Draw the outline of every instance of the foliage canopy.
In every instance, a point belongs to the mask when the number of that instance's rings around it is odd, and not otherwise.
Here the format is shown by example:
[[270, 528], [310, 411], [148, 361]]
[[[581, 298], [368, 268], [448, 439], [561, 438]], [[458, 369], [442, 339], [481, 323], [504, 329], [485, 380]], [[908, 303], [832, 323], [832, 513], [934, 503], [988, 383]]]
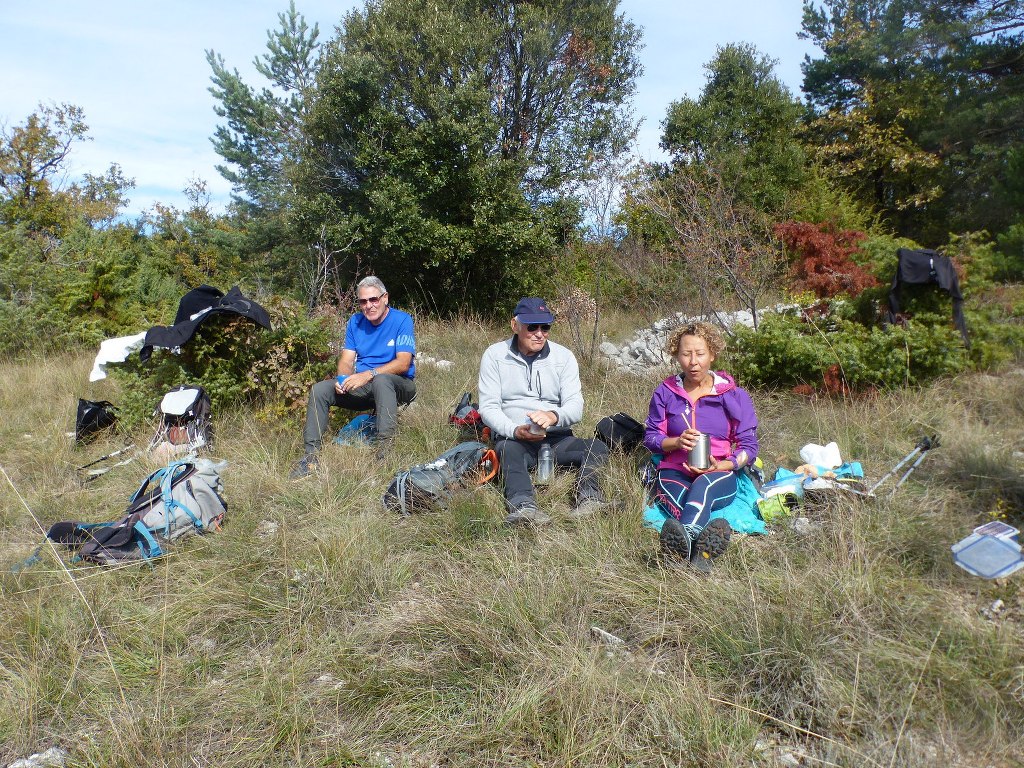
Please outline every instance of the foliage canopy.
[[949, 231], [981, 230], [1002, 231], [1019, 214], [1013, 198], [1020, 180], [999, 184], [1024, 140], [1024, 62], [1020, 55], [1024, 38], [1024, 4], [1020, 0], [959, 2], [928, 0], [826, 0], [820, 4], [809, 0], [804, 5], [803, 35], [823, 49], [824, 57], [804, 63], [804, 89], [815, 117], [807, 136], [825, 167], [833, 168], [837, 178], [883, 214], [901, 234], [940, 244]]

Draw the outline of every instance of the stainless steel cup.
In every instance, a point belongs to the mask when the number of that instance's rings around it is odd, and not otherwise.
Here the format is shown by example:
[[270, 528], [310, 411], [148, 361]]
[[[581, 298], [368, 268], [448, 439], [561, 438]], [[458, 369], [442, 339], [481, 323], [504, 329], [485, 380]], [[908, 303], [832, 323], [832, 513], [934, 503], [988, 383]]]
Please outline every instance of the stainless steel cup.
[[701, 432], [694, 447], [690, 449], [687, 463], [692, 467], [696, 469], [707, 469], [710, 465], [711, 456], [710, 451], [710, 436]]

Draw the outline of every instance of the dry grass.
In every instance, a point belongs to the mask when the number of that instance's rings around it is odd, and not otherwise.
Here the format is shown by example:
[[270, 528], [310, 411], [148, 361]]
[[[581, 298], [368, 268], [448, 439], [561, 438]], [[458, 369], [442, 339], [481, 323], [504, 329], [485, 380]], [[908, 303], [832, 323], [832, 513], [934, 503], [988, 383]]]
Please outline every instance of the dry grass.
[[[81, 766], [558, 766], [775, 765], [787, 751], [809, 766], [1018, 766], [1024, 730], [1024, 602], [1016, 583], [974, 580], [953, 565], [948, 547], [994, 510], [1020, 515], [1021, 465], [1006, 457], [1024, 448], [1024, 376], [974, 377], [853, 401], [809, 401], [779, 393], [757, 393], [766, 463], [793, 466], [802, 444], [834, 439], [875, 478], [891, 466], [926, 432], [941, 432], [945, 441], [896, 493], [870, 502], [835, 500], [805, 510], [818, 528], [808, 537], [783, 526], [767, 537], [739, 539], [709, 579], [655, 568], [656, 537], [640, 526], [634, 459], [616, 455], [606, 474], [606, 489], [627, 501], [624, 513], [583, 525], [561, 520], [539, 532], [504, 528], [500, 495], [488, 486], [456, 500], [449, 509], [399, 520], [383, 512], [379, 495], [398, 466], [434, 457], [455, 439], [445, 419], [462, 391], [474, 389], [478, 355], [504, 329], [468, 323], [422, 326], [421, 352], [455, 363], [449, 370], [423, 365], [417, 406], [402, 414], [403, 453], [381, 468], [361, 448], [329, 446], [320, 475], [299, 484], [285, 479], [300, 444], [298, 424], [259, 423], [248, 412], [216, 413], [217, 454], [228, 460], [229, 518], [224, 533], [184, 542], [152, 567], [89, 569], [42, 549], [42, 563], [10, 573], [42, 540], [34, 521], [115, 518], [148, 468], [137, 462], [80, 488], [73, 467], [119, 443], [72, 449], [64, 437], [90, 361], [76, 358], [7, 366], [0, 373], [0, 466], [0, 566], [0, 763], [58, 744]], [[600, 416], [622, 409], [641, 417], [658, 376], [640, 380], [597, 367], [584, 366], [588, 434]], [[562, 476], [541, 500], [558, 515], [569, 502], [571, 478]], [[625, 640], [608, 646], [590, 632], [595, 625]], [[1006, 606], [993, 621], [982, 613], [998, 597]]]

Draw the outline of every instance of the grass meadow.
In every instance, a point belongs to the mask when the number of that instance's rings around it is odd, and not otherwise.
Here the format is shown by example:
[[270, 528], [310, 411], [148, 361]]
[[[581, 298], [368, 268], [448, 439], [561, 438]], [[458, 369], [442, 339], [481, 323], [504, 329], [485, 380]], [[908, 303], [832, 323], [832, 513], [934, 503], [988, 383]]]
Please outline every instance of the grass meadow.
[[[419, 351], [453, 366], [419, 365], [417, 403], [401, 415], [400, 451], [381, 465], [367, 448], [327, 445], [318, 475], [289, 483], [288, 469], [301, 452], [300, 422], [264, 417], [257, 407], [215, 412], [215, 456], [230, 462], [223, 474], [229, 507], [223, 532], [181, 542], [159, 562], [111, 569], [71, 563], [66, 552], [44, 546], [37, 564], [15, 572], [54, 521], [115, 519], [152, 465], [141, 459], [82, 486], [74, 468], [131, 440], [145, 445], [152, 427], [77, 448], [68, 440], [78, 396], [119, 400], [111, 383], [87, 384], [92, 354], [6, 363], [0, 374], [0, 765], [56, 745], [69, 752], [67, 766], [363, 766], [367, 768], [635, 766], [1015, 766], [1024, 764], [1024, 576], [992, 582], [969, 576], [953, 563], [949, 547], [980, 523], [1000, 516], [1020, 524], [1024, 505], [1024, 369], [968, 375], [920, 389], [879, 392], [863, 398], [807, 399], [784, 392], [754, 391], [766, 470], [797, 465], [802, 444], [837, 440], [846, 459], [860, 460], [872, 482], [933, 431], [943, 440], [901, 488], [872, 500], [833, 498], [805, 507], [810, 533], [780, 523], [765, 537], [737, 537], [710, 577], [659, 568], [656, 535], [643, 527], [635, 457], [615, 455], [603, 478], [607, 492], [625, 503], [617, 514], [583, 522], [567, 521], [572, 479], [561, 475], [539, 498], [556, 523], [540, 530], [509, 530], [497, 487], [484, 486], [460, 496], [446, 509], [402, 519], [385, 512], [379, 499], [395, 470], [437, 455], [457, 440], [446, 418], [463, 391], [474, 390], [479, 354], [505, 327], [470, 321], [420, 324]], [[624, 409], [641, 418], [661, 372], [638, 378], [583, 360], [586, 415], [576, 434], [590, 436], [599, 417]], [[626, 337], [628, 318], [612, 318], [610, 335]], [[594, 626], [623, 640], [610, 643]]]

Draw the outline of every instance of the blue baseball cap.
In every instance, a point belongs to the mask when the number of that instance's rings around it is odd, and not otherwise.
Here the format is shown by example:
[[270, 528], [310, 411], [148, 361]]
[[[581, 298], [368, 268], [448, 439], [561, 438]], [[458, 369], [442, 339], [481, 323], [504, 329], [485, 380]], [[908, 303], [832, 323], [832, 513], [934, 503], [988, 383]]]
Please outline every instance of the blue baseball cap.
[[545, 301], [540, 298], [536, 298], [524, 297], [519, 301], [514, 310], [513, 315], [518, 322], [527, 324], [542, 323], [548, 324], [553, 323], [555, 318], [548, 308]]

